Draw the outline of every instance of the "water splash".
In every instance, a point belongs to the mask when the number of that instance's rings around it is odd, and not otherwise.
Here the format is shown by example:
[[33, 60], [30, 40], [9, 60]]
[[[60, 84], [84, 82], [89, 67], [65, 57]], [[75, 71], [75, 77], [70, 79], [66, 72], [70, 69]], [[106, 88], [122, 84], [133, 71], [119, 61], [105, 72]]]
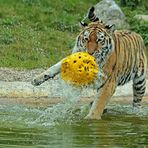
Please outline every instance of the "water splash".
[[[80, 107], [78, 104], [79, 101], [83, 94], [81, 92], [90, 87], [73, 87], [72, 85], [68, 84], [61, 80], [61, 83], [58, 85], [61, 85], [61, 98], [63, 98], [64, 102], [60, 104], [55, 105], [52, 107], [47, 108], [34, 122], [35, 123], [40, 123], [45, 126], [56, 125], [54, 124], [59, 124], [62, 122], [70, 124], [74, 122], [76, 122], [83, 119], [87, 114], [89, 110], [89, 105], [87, 105]], [[107, 115], [126, 115], [135, 116], [140, 117], [138, 116], [146, 117], [148, 114], [148, 107], [146, 106], [142, 108], [141, 107], [141, 111], [137, 113], [133, 112], [133, 108], [132, 105], [128, 105], [110, 104], [107, 107]], [[98, 84], [98, 82], [95, 83], [97, 84], [93, 84], [89, 86], [92, 88]], [[96, 92], [96, 96], [95, 94], [94, 99], [99, 96], [98, 95]]]
[[85, 115], [81, 114], [80, 106], [78, 104], [79, 100], [80, 101], [82, 90], [84, 88], [80, 87], [74, 87], [71, 85], [61, 80], [61, 83], [58, 85], [61, 85], [61, 96], [59, 97], [63, 98], [63, 103], [60, 103], [51, 107], [48, 107], [41, 116], [34, 121], [36, 123], [41, 123], [46, 126], [57, 124], [60, 122], [70, 123], [76, 121], [81, 120], [84, 116]]
[[119, 104], [109, 104], [107, 107], [107, 115], [127, 115], [141, 117], [147, 117], [148, 115], [148, 106], [146, 105], [142, 106], [138, 112], [135, 112], [133, 109], [132, 105], [125, 105], [121, 104], [123, 105]]
[[[68, 103], [58, 104], [52, 107], [44, 108], [37, 108], [19, 105], [0, 105], [0, 120], [1, 126], [10, 127], [53, 127], [53, 126], [58, 124], [58, 125], [62, 123], [71, 124], [77, 123], [78, 121], [82, 121], [88, 110], [83, 112], [80, 109], [76, 104], [73, 105]], [[107, 108], [107, 113], [104, 114], [102, 118], [106, 117], [110, 117], [114, 116], [115, 120], [121, 117], [125, 118], [130, 116], [131, 117], [137, 117], [144, 118], [148, 116], [148, 106], [144, 106], [142, 107], [140, 112], [136, 114], [133, 111], [133, 109], [131, 105], [130, 105], [108, 104]], [[87, 108], [89, 106], [84, 106]]]

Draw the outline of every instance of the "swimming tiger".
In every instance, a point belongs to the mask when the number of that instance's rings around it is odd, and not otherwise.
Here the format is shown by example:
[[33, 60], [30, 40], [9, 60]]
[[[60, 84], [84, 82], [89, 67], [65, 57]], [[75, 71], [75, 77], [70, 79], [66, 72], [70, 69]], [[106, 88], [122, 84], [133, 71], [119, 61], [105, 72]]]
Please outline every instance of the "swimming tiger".
[[[115, 25], [108, 25], [99, 20], [96, 16], [94, 10], [96, 9], [93, 7], [89, 10], [88, 17], [91, 22], [88, 24], [81, 22], [83, 28], [77, 37], [74, 49], [73, 49], [72, 53], [78, 52], [85, 51], [94, 56], [100, 68], [106, 76], [102, 81], [102, 82], [98, 87], [99, 93], [99, 97], [94, 100], [88, 114], [85, 118], [88, 119], [100, 119], [102, 115], [104, 109], [110, 99], [113, 95], [117, 87], [125, 84], [131, 80], [133, 81], [133, 105], [134, 109], [140, 109], [140, 103], [144, 95], [146, 86], [146, 80], [145, 80], [147, 64], [146, 53], [145, 55], [146, 49], [142, 37], [137, 33], [126, 30], [115, 30]], [[39, 85], [50, 78], [53, 78], [56, 74], [60, 73], [61, 65], [62, 60], [56, 64], [40, 75], [33, 80], [32, 84]]]

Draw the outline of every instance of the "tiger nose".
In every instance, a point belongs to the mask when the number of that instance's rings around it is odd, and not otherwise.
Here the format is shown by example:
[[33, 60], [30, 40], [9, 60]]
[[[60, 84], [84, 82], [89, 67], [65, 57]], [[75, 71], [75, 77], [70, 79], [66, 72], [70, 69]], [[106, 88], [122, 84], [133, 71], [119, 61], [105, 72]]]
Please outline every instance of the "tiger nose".
[[91, 55], [95, 52], [93, 50], [89, 50], [88, 48], [87, 52]]

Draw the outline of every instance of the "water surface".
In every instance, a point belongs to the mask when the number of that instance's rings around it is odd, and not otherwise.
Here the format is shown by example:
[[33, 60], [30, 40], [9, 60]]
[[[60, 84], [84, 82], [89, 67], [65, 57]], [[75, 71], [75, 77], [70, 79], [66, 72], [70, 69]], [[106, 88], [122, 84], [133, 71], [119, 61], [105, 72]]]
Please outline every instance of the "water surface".
[[50, 148], [69, 148], [82, 147], [87, 148], [94, 147], [110, 147], [108, 148], [115, 147], [139, 147], [148, 147], [148, 106], [143, 107], [141, 112], [137, 114], [132, 113], [132, 109], [130, 105], [123, 106], [119, 105], [112, 105], [108, 106], [108, 112], [103, 115], [102, 119], [97, 121], [95, 120], [88, 121], [83, 119], [85, 113], [81, 112], [79, 109], [75, 110], [72, 107], [71, 109], [64, 105], [57, 105], [53, 107], [45, 108], [38, 108], [19, 105], [5, 105], [0, 105], [0, 148], [8, 148], [13, 147], [18, 148], [22, 147], [39, 148], [45, 147]]

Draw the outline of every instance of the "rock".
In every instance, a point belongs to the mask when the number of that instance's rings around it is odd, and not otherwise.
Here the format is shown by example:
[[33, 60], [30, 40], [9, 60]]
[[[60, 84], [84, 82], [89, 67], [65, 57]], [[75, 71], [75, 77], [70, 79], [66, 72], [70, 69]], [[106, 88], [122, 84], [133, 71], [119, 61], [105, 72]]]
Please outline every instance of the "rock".
[[148, 15], [135, 15], [134, 18], [138, 20], [140, 20], [144, 22], [148, 22]]
[[95, 12], [98, 17], [103, 21], [108, 24], [115, 24], [117, 29], [127, 29], [129, 28], [129, 24], [126, 22], [126, 18], [124, 14], [120, 8], [115, 2], [114, 0], [102, 0], [102, 1], [95, 5]]

